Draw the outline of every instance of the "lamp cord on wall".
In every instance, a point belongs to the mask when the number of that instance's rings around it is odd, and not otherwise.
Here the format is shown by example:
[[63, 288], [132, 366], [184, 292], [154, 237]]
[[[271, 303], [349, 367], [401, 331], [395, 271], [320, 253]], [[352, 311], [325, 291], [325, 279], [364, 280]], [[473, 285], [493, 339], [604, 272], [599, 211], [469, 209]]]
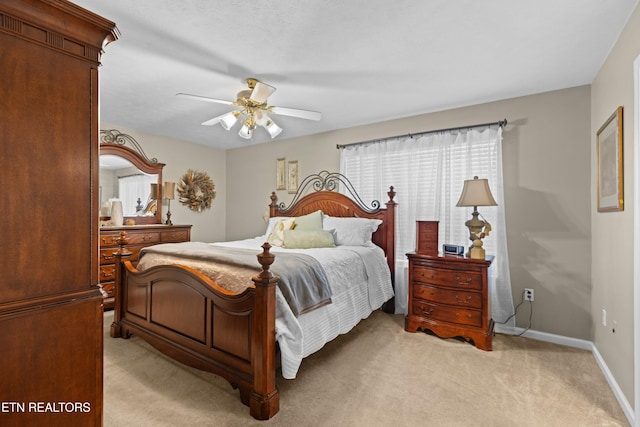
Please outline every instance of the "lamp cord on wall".
[[[520, 303], [515, 307], [514, 311], [515, 312], [511, 315], [504, 321], [503, 322], [495, 321], [493, 322], [500, 324], [505, 324], [517, 314], [517, 311], [520, 306], [524, 303], [525, 299], [525, 291], [523, 291], [522, 294], [522, 299]], [[529, 319], [529, 323], [526, 329], [520, 333], [515, 336], [521, 336], [525, 333], [531, 328], [532, 318], [533, 308], [532, 301], [529, 301], [530, 309]], [[494, 337], [495, 335], [495, 330], [494, 332]]]

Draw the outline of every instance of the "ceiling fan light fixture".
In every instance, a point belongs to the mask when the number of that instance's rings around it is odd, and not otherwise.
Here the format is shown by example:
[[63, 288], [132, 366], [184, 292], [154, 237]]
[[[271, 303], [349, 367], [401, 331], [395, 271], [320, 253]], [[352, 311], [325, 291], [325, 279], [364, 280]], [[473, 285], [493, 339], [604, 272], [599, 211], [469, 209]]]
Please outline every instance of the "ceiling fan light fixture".
[[236, 122], [239, 116], [240, 112], [238, 111], [233, 111], [223, 115], [220, 119], [220, 125], [227, 131], [231, 129]]
[[252, 135], [252, 130], [245, 122], [238, 133], [239, 136], [245, 139], [251, 139]]
[[202, 125], [212, 126], [219, 123], [228, 132], [239, 119], [242, 125], [237, 135], [245, 139], [251, 139], [254, 130], [258, 127], [264, 128], [269, 134], [272, 139], [279, 135], [284, 130], [274, 122], [268, 114], [282, 115], [317, 121], [321, 119], [321, 112], [292, 108], [272, 106], [267, 104], [267, 99], [276, 91], [275, 87], [262, 82], [254, 78], [246, 78], [248, 89], [237, 92], [237, 99], [233, 101], [211, 98], [183, 93], [178, 93], [178, 95], [204, 101], [232, 105], [238, 109], [213, 118], [202, 123]]
[[269, 133], [272, 139], [279, 135], [282, 131], [283, 129], [270, 119], [262, 126], [269, 132]]
[[258, 104], [262, 104], [265, 103], [268, 97], [275, 92], [276, 88], [272, 86], [265, 83], [259, 81], [255, 79], [250, 78], [246, 80], [249, 86], [252, 90], [249, 98], [254, 102]]

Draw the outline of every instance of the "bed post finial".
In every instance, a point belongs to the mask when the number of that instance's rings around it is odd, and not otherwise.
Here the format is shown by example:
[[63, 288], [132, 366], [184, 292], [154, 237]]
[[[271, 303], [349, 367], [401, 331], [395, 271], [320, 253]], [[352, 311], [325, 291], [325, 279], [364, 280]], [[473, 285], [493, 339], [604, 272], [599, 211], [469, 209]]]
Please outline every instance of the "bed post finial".
[[274, 217], [277, 216], [277, 210], [276, 212], [277, 206], [277, 196], [275, 192], [276, 191], [272, 192], [270, 197], [271, 201], [270, 205], [269, 206], [270, 213], [270, 217]]
[[394, 186], [390, 186], [389, 189], [388, 193], [387, 193], [389, 198], [389, 202], [386, 203], [388, 204], [391, 202], [395, 203], [395, 201], [393, 200], [396, 194], [396, 193], [394, 190]]
[[258, 277], [262, 280], [260, 281], [264, 283], [263, 280], [266, 279], [270, 280], [274, 277], [269, 270], [271, 264], [273, 264], [275, 257], [269, 250], [272, 246], [266, 241], [261, 247], [263, 248], [263, 252], [257, 255], [258, 260], [261, 265], [263, 269]]
[[275, 311], [276, 297], [275, 286], [279, 278], [271, 273], [269, 269], [275, 258], [269, 251], [271, 245], [266, 241], [262, 246], [263, 252], [257, 255], [258, 260], [262, 267], [260, 274], [252, 279], [255, 284], [255, 306], [253, 310], [253, 323], [251, 364], [253, 369], [253, 385], [250, 397], [250, 414], [255, 418], [261, 420], [267, 420], [279, 411], [279, 393], [276, 387], [275, 366], [276, 349], [275, 344]]

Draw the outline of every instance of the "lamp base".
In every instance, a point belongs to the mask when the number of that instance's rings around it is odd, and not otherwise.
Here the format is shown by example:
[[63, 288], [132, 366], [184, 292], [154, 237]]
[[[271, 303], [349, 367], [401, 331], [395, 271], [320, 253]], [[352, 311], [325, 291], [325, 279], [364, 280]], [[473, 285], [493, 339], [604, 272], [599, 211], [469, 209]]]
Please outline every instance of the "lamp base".
[[485, 251], [482, 247], [472, 246], [469, 251], [468, 256], [469, 258], [476, 259], [485, 259], [486, 255]]
[[166, 225], [173, 225], [172, 221], [171, 220], [170, 203], [170, 199], [168, 199], [168, 203], [167, 218], [165, 224]]

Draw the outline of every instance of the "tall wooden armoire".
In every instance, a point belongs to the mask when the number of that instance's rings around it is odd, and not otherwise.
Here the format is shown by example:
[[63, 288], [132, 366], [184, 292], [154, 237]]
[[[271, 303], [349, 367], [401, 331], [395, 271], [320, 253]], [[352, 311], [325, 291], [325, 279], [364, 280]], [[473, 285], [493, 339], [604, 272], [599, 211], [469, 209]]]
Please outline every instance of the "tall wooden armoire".
[[98, 68], [103, 46], [119, 36], [115, 24], [65, 0], [0, 0], [0, 245], [2, 249], [0, 256], [0, 425], [77, 426], [102, 425], [103, 413], [103, 322], [102, 297], [98, 287]]

